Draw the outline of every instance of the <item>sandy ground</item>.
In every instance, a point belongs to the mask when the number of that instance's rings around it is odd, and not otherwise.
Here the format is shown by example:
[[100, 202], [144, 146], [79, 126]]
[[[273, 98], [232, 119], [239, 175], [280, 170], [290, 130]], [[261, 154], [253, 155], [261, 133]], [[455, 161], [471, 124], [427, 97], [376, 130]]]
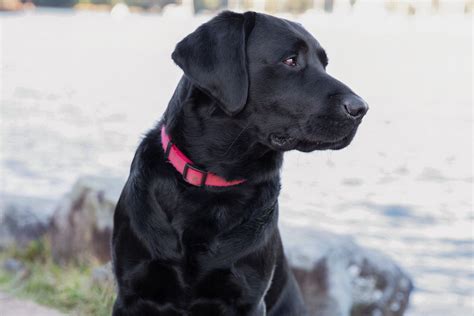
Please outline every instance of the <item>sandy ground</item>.
[[[355, 14], [308, 14], [294, 18], [314, 34], [326, 49], [330, 60], [328, 71], [351, 87], [368, 101], [370, 110], [351, 146], [339, 152], [289, 153], [284, 164], [280, 220], [295, 226], [319, 227], [336, 233], [352, 235], [361, 245], [382, 250], [399, 262], [412, 275], [416, 286], [409, 314], [419, 316], [472, 315], [474, 279], [472, 267], [472, 181], [472, 18], [463, 15], [417, 16], [385, 15], [381, 12], [370, 16]], [[118, 19], [106, 14], [78, 13], [61, 10], [48, 10], [28, 14], [0, 15], [2, 43], [2, 92], [0, 154], [0, 192], [7, 195], [34, 196], [55, 199], [68, 190], [80, 174], [126, 177], [138, 140], [160, 117], [182, 72], [169, 59], [175, 43], [207, 18], [182, 15], [134, 15]]]
[[56, 311], [39, 305], [32, 302], [15, 298], [10, 295], [0, 292], [0, 315], [5, 316], [63, 316], [65, 315]]

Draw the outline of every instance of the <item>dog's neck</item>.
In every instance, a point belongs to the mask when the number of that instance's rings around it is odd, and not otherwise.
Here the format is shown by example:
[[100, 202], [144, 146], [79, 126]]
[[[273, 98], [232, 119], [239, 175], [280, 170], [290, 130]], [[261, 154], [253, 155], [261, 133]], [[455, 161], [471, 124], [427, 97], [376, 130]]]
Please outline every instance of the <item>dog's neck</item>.
[[190, 80], [183, 76], [166, 110], [163, 120], [174, 144], [198, 166], [204, 170], [214, 173], [228, 180], [244, 179], [251, 182], [258, 182], [278, 178], [283, 154], [272, 150], [256, 141], [248, 118], [242, 117], [229, 117], [219, 108], [217, 102], [205, 94], [190, 82]]

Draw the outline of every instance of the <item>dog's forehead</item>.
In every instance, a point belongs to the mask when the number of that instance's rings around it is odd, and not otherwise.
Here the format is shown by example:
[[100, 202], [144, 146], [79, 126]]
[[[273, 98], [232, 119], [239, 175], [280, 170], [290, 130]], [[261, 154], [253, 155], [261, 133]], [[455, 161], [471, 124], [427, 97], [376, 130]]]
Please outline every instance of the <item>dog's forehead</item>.
[[287, 49], [291, 49], [291, 46], [298, 42], [304, 41], [308, 47], [316, 50], [321, 49], [321, 45], [319, 43], [301, 24], [264, 14], [257, 14], [254, 28], [252, 32], [251, 38], [270, 49], [284, 49], [285, 44]]

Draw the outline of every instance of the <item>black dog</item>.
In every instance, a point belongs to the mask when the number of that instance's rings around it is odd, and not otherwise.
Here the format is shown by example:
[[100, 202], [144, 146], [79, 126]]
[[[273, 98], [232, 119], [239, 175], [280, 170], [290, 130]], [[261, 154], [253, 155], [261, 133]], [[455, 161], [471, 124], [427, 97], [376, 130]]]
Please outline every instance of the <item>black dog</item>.
[[113, 241], [114, 268], [118, 284], [118, 295], [113, 315], [264, 315], [299, 316], [307, 314], [299, 289], [285, 259], [277, 224], [278, 213], [279, 175], [284, 151], [295, 149], [306, 152], [318, 150], [343, 148], [350, 143], [367, 109], [366, 103], [346, 86], [326, 73], [327, 57], [318, 42], [299, 24], [266, 15], [249, 12], [242, 14], [225, 12], [201, 26], [177, 45], [171, 57], [185, 72], [160, 123], [148, 133], [138, 148], [131, 167], [130, 175], [116, 208]]

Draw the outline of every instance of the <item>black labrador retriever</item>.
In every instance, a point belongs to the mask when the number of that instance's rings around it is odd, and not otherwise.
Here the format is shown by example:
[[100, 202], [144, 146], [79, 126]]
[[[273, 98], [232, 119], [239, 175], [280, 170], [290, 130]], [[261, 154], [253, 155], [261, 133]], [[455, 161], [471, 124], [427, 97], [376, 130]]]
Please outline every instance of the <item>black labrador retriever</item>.
[[227, 315], [264, 315], [299, 316], [307, 314], [300, 291], [285, 258], [277, 225], [281, 167], [284, 152], [295, 149], [306, 152], [317, 150], [340, 149], [349, 144], [368, 108], [365, 102], [348, 87], [325, 72], [328, 58], [319, 43], [299, 24], [267, 15], [251, 12], [241, 14], [224, 11], [178, 43], [171, 57], [185, 71], [160, 123], [146, 135], [136, 151], [128, 179], [115, 211], [113, 239], [113, 261], [118, 287], [118, 295], [112, 315]]

